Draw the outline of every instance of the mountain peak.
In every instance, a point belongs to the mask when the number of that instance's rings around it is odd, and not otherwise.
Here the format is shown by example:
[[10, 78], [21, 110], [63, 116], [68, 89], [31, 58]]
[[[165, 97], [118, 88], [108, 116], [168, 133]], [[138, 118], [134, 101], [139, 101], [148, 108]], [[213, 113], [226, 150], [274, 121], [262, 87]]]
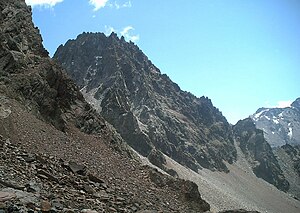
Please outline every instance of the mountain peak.
[[[183, 91], [165, 74], [161, 74], [159, 70], [138, 47], [131, 42], [126, 42], [122, 39], [117, 38], [116, 34], [112, 34], [108, 37], [92, 33], [85, 35], [83, 40], [80, 36], [75, 40], [70, 40], [62, 47], [58, 48], [54, 56], [66, 69], [79, 86], [85, 97], [119, 132], [131, 146], [144, 156], [148, 156], [152, 149], [157, 149], [166, 155], [176, 160], [180, 163], [196, 171], [203, 167], [213, 169], [229, 171], [223, 161], [233, 162], [236, 157], [230, 126], [219, 110], [214, 107], [210, 99], [206, 97], [198, 98], [191, 94]], [[210, 156], [208, 152], [216, 153]]]
[[291, 107], [281, 108], [261, 108], [256, 111], [256, 113], [251, 116], [257, 127], [265, 132], [265, 137], [272, 147], [278, 147], [287, 144], [295, 145], [300, 143], [300, 135], [297, 133], [300, 132], [300, 115], [299, 111], [300, 107], [300, 98], [298, 98], [292, 103]]

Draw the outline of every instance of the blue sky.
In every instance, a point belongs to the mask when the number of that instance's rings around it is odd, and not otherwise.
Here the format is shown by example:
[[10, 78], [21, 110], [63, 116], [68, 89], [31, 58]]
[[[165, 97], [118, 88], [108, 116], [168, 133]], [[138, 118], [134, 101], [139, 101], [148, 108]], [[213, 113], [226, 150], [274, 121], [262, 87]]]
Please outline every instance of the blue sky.
[[255, 112], [260, 107], [284, 106], [300, 96], [300, 0], [168, 0], [45, 0], [26, 0], [27, 3], [33, 5], [33, 20], [41, 31], [45, 46], [52, 56], [59, 45], [83, 32], [103, 32], [108, 34], [113, 30], [127, 39], [134, 41], [156, 66], [165, 73], [184, 90], [188, 91], [197, 96], [208, 96], [214, 104], [226, 117], [233, 124]]

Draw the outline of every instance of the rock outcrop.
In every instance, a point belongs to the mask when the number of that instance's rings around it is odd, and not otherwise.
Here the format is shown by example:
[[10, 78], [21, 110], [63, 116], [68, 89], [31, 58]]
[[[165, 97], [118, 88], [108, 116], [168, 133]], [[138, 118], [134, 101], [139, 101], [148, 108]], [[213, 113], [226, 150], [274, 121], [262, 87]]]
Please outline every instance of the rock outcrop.
[[288, 154], [292, 161], [292, 164], [298, 176], [300, 177], [300, 146], [293, 146], [289, 145], [285, 145], [280, 148], [284, 149], [284, 151]]
[[198, 98], [191, 94], [183, 91], [165, 74], [161, 74], [159, 69], [154, 66], [137, 46], [130, 42], [126, 42], [122, 36], [120, 40], [114, 32], [108, 38], [102, 33], [83, 33], [74, 40], [67, 41], [65, 45], [61, 45], [55, 53], [54, 58], [61, 63], [80, 88], [85, 98], [105, 119], [111, 123], [130, 146], [144, 156], [150, 156], [154, 148], [195, 171], [202, 168], [229, 172], [223, 161], [231, 163], [236, 160], [236, 152], [233, 141], [233, 137], [230, 125], [218, 109], [214, 107], [210, 99], [204, 97]]
[[300, 200], [300, 146], [298, 145], [294, 146], [287, 144], [280, 147], [274, 148], [273, 147], [273, 151], [278, 160], [279, 165], [282, 170], [284, 175], [288, 181], [290, 185], [290, 190], [289, 188], [288, 193], [292, 194], [296, 199]]
[[273, 153], [271, 147], [267, 141], [265, 140], [263, 131], [256, 128], [254, 123], [250, 118], [246, 118], [248, 119], [240, 120], [233, 128], [235, 137], [242, 151], [245, 155], [248, 161], [251, 163], [253, 170], [257, 177], [261, 178], [277, 187], [279, 189], [286, 192], [289, 188], [289, 182], [285, 178], [276, 158]]

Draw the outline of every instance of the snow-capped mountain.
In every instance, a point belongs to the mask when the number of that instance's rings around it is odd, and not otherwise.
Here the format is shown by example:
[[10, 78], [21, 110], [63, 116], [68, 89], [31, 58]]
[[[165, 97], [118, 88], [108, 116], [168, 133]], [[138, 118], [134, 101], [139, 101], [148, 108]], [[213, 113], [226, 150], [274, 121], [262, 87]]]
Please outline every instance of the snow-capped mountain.
[[300, 145], [300, 98], [298, 98], [292, 103], [291, 107], [281, 108], [261, 108], [256, 111], [256, 113], [251, 116], [252, 119], [256, 125], [257, 128], [264, 131], [264, 135], [266, 139], [272, 147], [278, 147], [282, 146], [286, 144], [295, 145]]

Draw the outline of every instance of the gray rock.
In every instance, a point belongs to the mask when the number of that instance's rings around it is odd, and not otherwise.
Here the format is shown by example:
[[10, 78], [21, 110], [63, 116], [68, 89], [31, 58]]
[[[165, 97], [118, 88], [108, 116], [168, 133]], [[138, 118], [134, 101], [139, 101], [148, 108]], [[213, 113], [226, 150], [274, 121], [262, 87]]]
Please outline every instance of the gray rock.
[[24, 186], [19, 184], [14, 181], [12, 181], [4, 180], [0, 179], [0, 184], [4, 185], [2, 186], [10, 187], [16, 189], [22, 190], [26, 187]]
[[34, 181], [29, 181], [25, 186], [27, 190], [27, 192], [31, 192], [35, 193], [35, 192], [39, 193], [40, 191], [40, 186]]
[[59, 199], [55, 199], [51, 200], [51, 206], [58, 210], [63, 210], [64, 208], [63, 200]]
[[95, 191], [89, 184], [85, 183], [84, 182], [83, 187], [84, 191], [90, 194], [94, 194], [95, 192]]
[[68, 165], [72, 172], [76, 174], [85, 175], [86, 173], [86, 168], [85, 166], [72, 161], [70, 161]]
[[99, 213], [95, 210], [89, 209], [84, 209], [80, 212], [85, 213]]
[[38, 175], [41, 175], [52, 181], [59, 182], [58, 178], [46, 171], [41, 169], [38, 169], [37, 172]]
[[27, 192], [24, 191], [11, 188], [6, 188], [2, 189], [2, 192], [6, 192], [15, 194], [17, 199], [23, 204], [34, 203], [38, 203], [38, 198], [35, 194]]
[[96, 176], [90, 173], [88, 175], [89, 180], [96, 183], [104, 183], [104, 180], [99, 178], [99, 177]]
[[0, 191], [0, 202], [9, 201], [7, 200], [12, 200], [17, 197], [15, 193], [14, 192], [10, 192]]

